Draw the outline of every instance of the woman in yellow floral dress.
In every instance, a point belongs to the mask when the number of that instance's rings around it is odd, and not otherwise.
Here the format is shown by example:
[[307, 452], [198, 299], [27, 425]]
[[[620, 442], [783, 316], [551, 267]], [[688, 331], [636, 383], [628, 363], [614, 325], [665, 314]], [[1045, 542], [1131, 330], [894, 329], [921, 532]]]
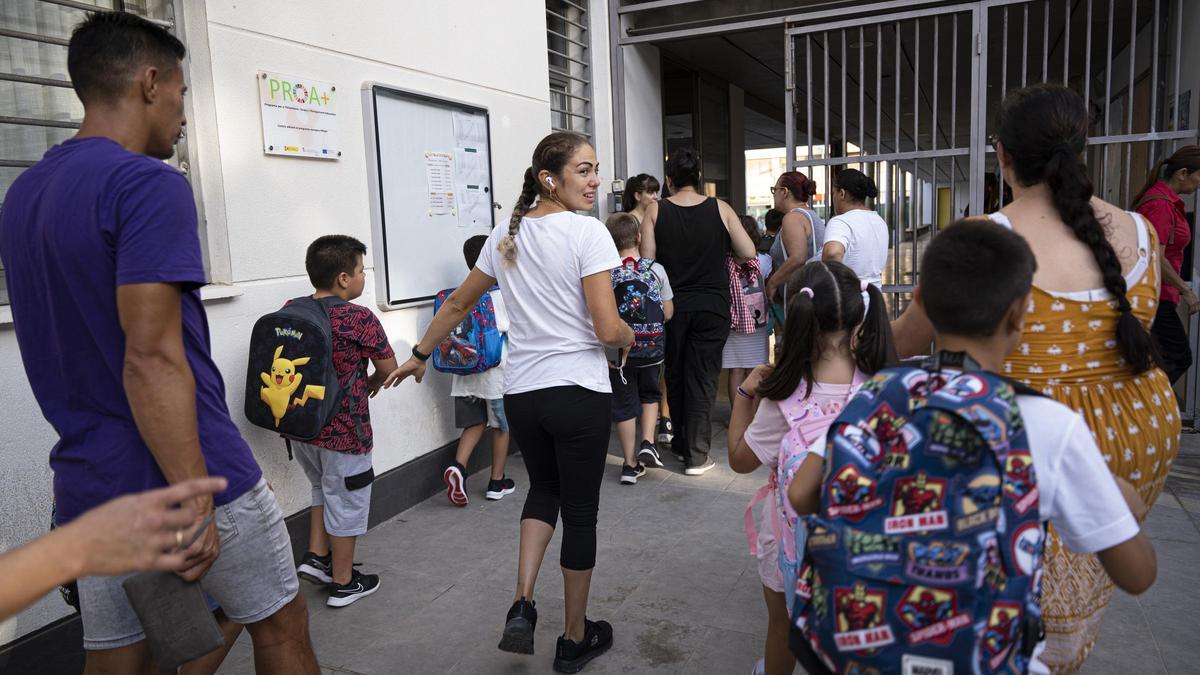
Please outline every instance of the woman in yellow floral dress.
[[[1014, 201], [990, 218], [1026, 237], [1039, 262], [1022, 341], [1005, 366], [1006, 374], [1069, 406], [1086, 418], [1111, 471], [1134, 485], [1149, 506], [1158, 498], [1178, 449], [1180, 430], [1179, 410], [1168, 379], [1158, 366], [1149, 332], [1159, 298], [1158, 245], [1154, 230], [1141, 216], [1124, 211], [1095, 197], [1082, 157], [1089, 118], [1082, 98], [1058, 85], [1038, 85], [1010, 93], [1001, 106], [998, 137], [992, 138], [1005, 179], [1013, 188]], [[1093, 647], [1113, 586], [1094, 555], [1078, 555], [1066, 549], [1052, 529], [1044, 557], [1043, 612], [1048, 645], [1040, 660], [1056, 672], [1078, 671]], [[924, 316], [908, 311], [893, 326], [901, 353], [922, 352], [932, 333]]]

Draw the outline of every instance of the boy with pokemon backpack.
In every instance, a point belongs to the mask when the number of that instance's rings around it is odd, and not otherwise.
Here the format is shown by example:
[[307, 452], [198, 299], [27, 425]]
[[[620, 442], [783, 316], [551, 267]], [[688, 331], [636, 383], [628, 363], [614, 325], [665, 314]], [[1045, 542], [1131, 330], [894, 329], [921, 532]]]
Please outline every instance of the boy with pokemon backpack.
[[1153, 547], [1137, 525], [1147, 508], [1127, 482], [1112, 477], [1083, 418], [1069, 408], [1003, 378], [1004, 359], [1019, 342], [1036, 262], [1022, 237], [987, 221], [962, 221], [939, 234], [927, 249], [915, 298], [934, 325], [939, 352], [928, 368], [887, 369], [868, 381], [829, 430], [824, 461], [816, 451], [809, 454], [788, 491], [791, 503], [807, 520], [809, 539], [792, 613], [791, 648], [809, 672], [952, 673], [1049, 673], [1037, 657], [1041, 647], [1040, 596], [1045, 521], [1053, 524], [1065, 545], [1078, 552], [1095, 554], [1116, 585], [1133, 594], [1145, 592], [1157, 575]]
[[[395, 356], [380, 321], [370, 309], [350, 302], [362, 294], [365, 284], [364, 261], [366, 247], [356, 239], [343, 235], [326, 235], [315, 240], [306, 251], [305, 266], [317, 300], [330, 299], [327, 310], [332, 330], [332, 361], [342, 388], [349, 388], [334, 416], [317, 437], [306, 442], [292, 441], [296, 458], [311, 483], [313, 503], [311, 517], [309, 548], [297, 569], [299, 575], [329, 588], [328, 607], [344, 607], [378, 590], [379, 575], [361, 573], [353, 565], [356, 538], [367, 530], [374, 472], [372, 462], [373, 438], [369, 415], [368, 398], [377, 392], [385, 377], [397, 367]], [[368, 361], [374, 366], [374, 372], [367, 378]]]

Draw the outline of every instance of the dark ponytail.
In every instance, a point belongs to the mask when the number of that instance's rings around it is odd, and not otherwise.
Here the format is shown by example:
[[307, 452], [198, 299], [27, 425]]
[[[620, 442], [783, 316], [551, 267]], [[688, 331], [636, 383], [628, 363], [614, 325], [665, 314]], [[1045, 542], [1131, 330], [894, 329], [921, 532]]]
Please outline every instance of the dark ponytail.
[[500, 239], [497, 249], [507, 263], [515, 262], [517, 254], [517, 244], [516, 240], [522, 220], [538, 199], [545, 194], [553, 198], [553, 192], [548, 190], [537, 181], [537, 175], [544, 170], [561, 177], [563, 169], [577, 148], [589, 143], [586, 137], [573, 132], [555, 132], [543, 138], [534, 150], [531, 165], [525, 172], [520, 195], [513, 209], [508, 228], [508, 234]]
[[1126, 364], [1136, 373], [1144, 372], [1159, 362], [1158, 351], [1149, 334], [1134, 314], [1128, 299], [1126, 281], [1122, 273], [1120, 260], [1106, 235], [1106, 228], [1098, 219], [1091, 204], [1094, 188], [1081, 157], [1086, 143], [1088, 116], [1083, 100], [1071, 90], [1059, 85], [1041, 84], [1011, 92], [1001, 104], [999, 138], [1010, 158], [1018, 180], [1025, 185], [1046, 183], [1059, 216], [1077, 238], [1089, 247], [1101, 273], [1105, 289], [1112, 295], [1119, 313], [1116, 336], [1119, 351]]
[[842, 169], [835, 179], [836, 188], [845, 190], [855, 203], [864, 203], [869, 198], [877, 198], [879, 194], [877, 186], [871, 178], [860, 171], [855, 169]]
[[1131, 202], [1130, 208], [1135, 210], [1146, 193], [1160, 180], [1167, 181], [1178, 171], [1182, 169], [1191, 172], [1200, 171], [1200, 145], [1187, 145], [1180, 148], [1170, 156], [1159, 161], [1148, 175], [1147, 180]]
[[811, 394], [815, 364], [820, 360], [824, 347], [823, 335], [845, 331], [852, 336], [854, 359], [859, 369], [869, 373], [877, 372], [894, 359], [894, 348], [882, 293], [872, 285], [868, 286], [869, 309], [864, 301], [862, 283], [850, 268], [841, 263], [815, 261], [807, 264], [788, 282], [787, 293], [789, 298], [779, 364], [761, 384], [757, 393], [770, 400], [783, 400], [793, 395], [802, 383], [807, 383], [805, 397]]
[[858, 332], [854, 348], [854, 354], [859, 370], [865, 373], [875, 373], [895, 363], [897, 359], [891, 327], [883, 294], [875, 284], [866, 283], [866, 292], [869, 298], [869, 305], [864, 319]]

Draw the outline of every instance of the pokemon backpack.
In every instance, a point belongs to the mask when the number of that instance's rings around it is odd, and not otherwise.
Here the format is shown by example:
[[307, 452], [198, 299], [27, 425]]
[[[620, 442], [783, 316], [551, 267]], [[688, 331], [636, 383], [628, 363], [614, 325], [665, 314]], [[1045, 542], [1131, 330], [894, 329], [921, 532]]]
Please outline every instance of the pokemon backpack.
[[305, 441], [317, 438], [341, 408], [342, 397], [350, 391], [359, 374], [357, 368], [345, 389], [341, 386], [334, 366], [332, 327], [328, 313], [330, 308], [347, 302], [334, 296], [317, 300], [307, 296], [291, 300], [283, 308], [258, 318], [251, 332], [246, 383], [245, 415], [252, 424], [278, 433], [286, 439]]
[[820, 673], [818, 662], [834, 672], [923, 673], [1025, 673], [1042, 632], [1040, 604], [1041, 562], [1044, 534], [1039, 518], [1037, 483], [1013, 385], [1000, 376], [976, 370], [943, 374], [939, 365], [965, 360], [963, 354], [942, 354], [936, 369], [896, 368], [882, 371], [864, 385], [830, 428], [819, 513], [805, 517], [808, 534], [805, 558], [796, 584], [790, 643], [802, 663]]
[[[482, 373], [501, 364], [505, 336], [498, 330], [492, 291], [499, 290], [497, 285], [485, 293], [468, 314], [435, 349], [432, 355], [433, 368], [441, 372], [460, 375]], [[434, 302], [434, 314], [440, 309], [455, 288], [439, 291]]]
[[654, 259], [629, 257], [624, 259], [620, 267], [611, 271], [614, 293], [620, 317], [630, 326], [636, 336], [628, 356], [628, 362], [645, 365], [662, 360], [665, 354], [664, 334], [665, 316], [660, 281], [652, 269]]

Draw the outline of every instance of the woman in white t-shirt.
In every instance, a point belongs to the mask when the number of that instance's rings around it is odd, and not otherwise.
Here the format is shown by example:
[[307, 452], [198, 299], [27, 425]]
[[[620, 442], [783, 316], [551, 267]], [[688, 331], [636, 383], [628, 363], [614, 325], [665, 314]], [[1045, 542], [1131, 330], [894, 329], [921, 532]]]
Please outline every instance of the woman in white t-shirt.
[[873, 180], [858, 170], [845, 168], [836, 176], [832, 202], [837, 215], [827, 223], [821, 259], [827, 262], [842, 262], [852, 269], [860, 279], [877, 286], [882, 286], [882, 272], [886, 264], [889, 245], [889, 233], [887, 224], [876, 212], [867, 208], [866, 200], [878, 197], [878, 190]]
[[409, 358], [384, 384], [391, 387], [411, 374], [420, 383], [431, 351], [457, 326], [488, 288], [499, 282], [510, 320], [510, 349], [505, 369], [504, 405], [512, 436], [520, 448], [531, 483], [521, 519], [518, 582], [499, 648], [510, 652], [532, 654], [537, 615], [532, 598], [538, 571], [562, 509], [563, 535], [560, 561], [564, 582], [566, 633], [559, 637], [554, 669], [573, 673], [612, 644], [612, 626], [607, 622], [586, 620], [586, 606], [595, 559], [598, 503], [610, 431], [611, 393], [605, 348], [627, 348], [634, 340], [631, 328], [619, 317], [609, 271], [621, 264], [612, 238], [600, 220], [574, 212], [592, 210], [600, 182], [595, 151], [583, 135], [561, 131], [545, 137], [536, 148], [508, 227], [494, 229], [469, 276], [447, 299]]

